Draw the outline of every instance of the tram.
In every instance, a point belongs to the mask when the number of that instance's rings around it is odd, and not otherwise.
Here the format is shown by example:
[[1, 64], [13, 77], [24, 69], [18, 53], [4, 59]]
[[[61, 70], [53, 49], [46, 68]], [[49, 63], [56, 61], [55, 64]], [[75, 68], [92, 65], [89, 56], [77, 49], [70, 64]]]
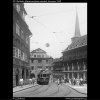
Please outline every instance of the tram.
[[50, 76], [51, 75], [50, 72], [43, 70], [37, 75], [37, 84], [42, 85], [48, 85], [49, 84]]

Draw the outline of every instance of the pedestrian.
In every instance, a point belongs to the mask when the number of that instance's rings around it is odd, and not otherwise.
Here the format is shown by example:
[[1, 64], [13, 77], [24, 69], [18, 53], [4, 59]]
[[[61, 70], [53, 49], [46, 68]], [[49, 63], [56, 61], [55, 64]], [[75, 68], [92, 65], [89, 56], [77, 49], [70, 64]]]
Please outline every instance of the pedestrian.
[[32, 78], [32, 84], [34, 84], [36, 79], [34, 78]]
[[59, 86], [60, 83], [59, 79], [58, 79], [57, 83]]
[[29, 83], [32, 84], [32, 79], [29, 79]]
[[73, 85], [75, 85], [75, 78], [73, 78]]
[[20, 81], [20, 85], [22, 88], [23, 84], [23, 78], [22, 78], [18, 81]]
[[71, 77], [71, 85], [73, 85], [73, 79]]
[[69, 84], [71, 84], [71, 79], [69, 79]]
[[83, 85], [83, 79], [81, 77], [80, 81], [80, 85]]

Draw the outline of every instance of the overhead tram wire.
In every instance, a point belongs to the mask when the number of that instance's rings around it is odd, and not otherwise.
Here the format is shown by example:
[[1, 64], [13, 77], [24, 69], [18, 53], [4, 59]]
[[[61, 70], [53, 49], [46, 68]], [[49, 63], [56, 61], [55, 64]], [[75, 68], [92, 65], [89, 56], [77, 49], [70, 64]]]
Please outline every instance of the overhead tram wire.
[[[37, 16], [37, 18], [40, 17], [44, 16], [48, 16], [48, 14], [44, 15], [36, 16], [31, 16], [27, 15], [41, 25], [43, 26], [41, 27], [43, 27], [51, 33], [54, 33], [54, 34], [56, 37], [55, 33], [57, 33], [59, 32], [54, 32], [47, 28], [44, 24], [40, 22], [35, 19]], [[74, 12], [74, 10], [72, 9], [70, 10], [59, 12], [49, 14], [49, 16], [52, 15], [61, 13], [65, 13]], [[82, 7], [78, 7], [78, 11], [79, 10], [86, 7], [86, 6]], [[71, 34], [71, 33], [70, 32], [70, 34]], [[58, 39], [58, 38], [57, 37], [57, 39]]]
[[[34, 19], [37, 23], [41, 24], [44, 28], [47, 28], [45, 29], [50, 31], [48, 32], [54, 33], [49, 29], [42, 23], [41, 23], [35, 19], [36, 17], [39, 18], [37, 17], [47, 16], [48, 14], [44, 15], [36, 16], [31, 16], [27, 15], [31, 18]], [[53, 14], [62, 13], [66, 13], [73, 12], [75, 11], [72, 9], [70, 10], [65, 10], [64, 12], [62, 11], [63, 12], [58, 12], [49, 14], [49, 16]], [[86, 7], [86, 6], [82, 7], [78, 7], [79, 10]], [[66, 11], [67, 12], [65, 12], [65, 11]]]
[[[37, 17], [50, 16], [51, 14], [51, 16], [56, 14], [65, 13], [74, 12], [74, 9], [72, 9], [63, 11], [58, 12], [60, 11], [51, 13], [42, 14], [38, 16], [35, 17]], [[82, 6], [84, 7], [78, 7], [78, 10], [80, 10], [86, 7], [87, 6]]]
[[43, 27], [51, 33], [53, 33], [53, 36], [54, 34], [57, 39], [59, 43], [63, 43], [64, 42], [60, 42], [60, 41], [57, 37], [55, 33], [60, 33], [58, 32], [52, 31], [46, 27], [43, 23], [41, 23], [35, 19], [34, 18], [39, 16], [29, 16], [28, 14], [29, 17], [33, 19], [38, 23], [41, 25], [43, 26], [41, 27]]

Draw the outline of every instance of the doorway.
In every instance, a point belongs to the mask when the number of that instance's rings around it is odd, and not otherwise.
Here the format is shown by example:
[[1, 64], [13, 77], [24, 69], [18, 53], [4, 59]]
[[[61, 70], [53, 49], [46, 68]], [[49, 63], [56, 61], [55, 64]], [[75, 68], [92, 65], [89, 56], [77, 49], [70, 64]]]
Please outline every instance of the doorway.
[[20, 85], [19, 84], [19, 70], [17, 68], [16, 73], [16, 86]]
[[16, 78], [16, 86], [20, 85], [19, 84], [19, 78], [17, 73]]

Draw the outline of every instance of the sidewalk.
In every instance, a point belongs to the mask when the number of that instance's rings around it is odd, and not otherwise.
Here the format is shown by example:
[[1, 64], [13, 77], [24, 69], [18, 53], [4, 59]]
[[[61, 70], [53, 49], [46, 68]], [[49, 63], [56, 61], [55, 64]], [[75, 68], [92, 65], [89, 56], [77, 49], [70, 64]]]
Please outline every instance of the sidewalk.
[[24, 85], [22, 86], [23, 87], [19, 86], [13, 88], [13, 93], [26, 89], [39, 85], [37, 84], [30, 84], [28, 85]]
[[74, 86], [68, 83], [65, 84], [72, 88], [78, 91], [79, 92], [86, 94], [87, 94], [87, 84], [86, 84], [82, 86]]

